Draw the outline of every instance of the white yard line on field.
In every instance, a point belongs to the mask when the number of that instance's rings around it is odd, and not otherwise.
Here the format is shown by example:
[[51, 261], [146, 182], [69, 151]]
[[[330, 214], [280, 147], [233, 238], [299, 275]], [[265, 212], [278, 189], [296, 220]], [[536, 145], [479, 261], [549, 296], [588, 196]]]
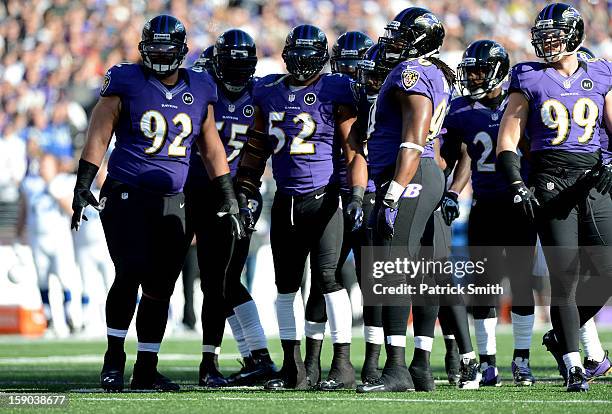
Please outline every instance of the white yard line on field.
[[[441, 403], [445, 404], [462, 403], [491, 403], [480, 399], [413, 399], [391, 398], [370, 398], [372, 397], [361, 398], [357, 396], [351, 397], [296, 397], [252, 396], [246, 397], [214, 396], [206, 393], [204, 398], [180, 397], [180, 400], [185, 400], [194, 401], [198, 400], [239, 401], [273, 401], [306, 402], [313, 401], [374, 402], [423, 403]], [[494, 403], [511, 404], [561, 404], [565, 403], [574, 404], [594, 404], [611, 405], [612, 401], [604, 400], [495, 400]], [[94, 401], [177, 401], [177, 399], [145, 397], [124, 398], [116, 397], [84, 397], [77, 400]]]

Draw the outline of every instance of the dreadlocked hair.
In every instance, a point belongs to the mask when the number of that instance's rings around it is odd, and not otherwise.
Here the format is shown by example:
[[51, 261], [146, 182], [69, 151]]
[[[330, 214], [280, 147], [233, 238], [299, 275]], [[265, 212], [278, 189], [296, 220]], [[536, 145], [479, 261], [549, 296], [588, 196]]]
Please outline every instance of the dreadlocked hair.
[[436, 57], [430, 56], [425, 59], [429, 61], [435, 65], [435, 66], [442, 71], [449, 85], [454, 85], [456, 76], [454, 71], [443, 61]]

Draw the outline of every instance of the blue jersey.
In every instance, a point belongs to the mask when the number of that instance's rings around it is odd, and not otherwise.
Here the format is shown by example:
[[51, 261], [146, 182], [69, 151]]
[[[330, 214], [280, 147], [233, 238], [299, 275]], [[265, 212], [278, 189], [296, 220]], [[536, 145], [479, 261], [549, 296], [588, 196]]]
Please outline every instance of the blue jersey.
[[434, 158], [433, 140], [437, 138], [442, 128], [443, 122], [447, 112], [452, 91], [442, 71], [428, 60], [419, 58], [405, 61], [396, 66], [387, 77], [376, 100], [369, 126], [368, 156], [370, 176], [376, 183], [392, 178], [388, 175], [393, 174], [400, 145], [402, 141], [402, 116], [401, 109], [394, 95], [398, 90], [408, 94], [418, 94], [428, 97], [432, 104], [432, 116], [430, 130], [427, 139], [427, 146], [421, 156], [425, 158]]
[[[508, 193], [508, 185], [506, 176], [496, 170], [496, 149], [499, 126], [508, 102], [507, 94], [498, 107], [493, 109], [468, 97], [457, 97], [451, 101], [449, 113], [445, 119], [443, 129], [447, 130], [444, 136], [444, 141], [458, 140], [465, 144], [471, 160], [471, 179], [475, 198], [498, 198]], [[522, 170], [523, 178], [526, 179], [527, 169], [523, 158], [523, 166]]]
[[209, 74], [191, 69], [179, 69], [179, 81], [175, 86], [171, 87], [165, 85], [140, 65], [132, 64], [120, 64], [113, 67], [107, 72], [101, 92], [101, 96], [118, 96], [121, 100], [120, 118], [115, 130], [116, 140], [115, 148], [111, 154], [108, 169], [108, 176], [122, 182], [157, 194], [168, 195], [176, 194], [182, 191], [187, 175], [192, 144], [201, 131], [201, 125], [207, 116], [209, 104], [214, 104], [217, 100], [216, 86]]
[[[217, 130], [225, 149], [228, 163], [232, 177], [236, 174], [238, 166], [240, 152], [246, 140], [246, 135], [248, 128], [252, 125], [254, 118], [254, 108], [252, 104], [253, 81], [232, 101], [224, 91], [222, 87], [218, 87], [218, 99], [214, 106], [214, 112]], [[196, 144], [194, 143], [191, 154], [189, 176], [194, 179], [203, 180], [208, 180], [208, 175], [206, 171]]]
[[599, 58], [588, 62], [581, 61], [578, 69], [572, 76], [564, 77], [547, 64], [535, 62], [518, 63], [512, 70], [510, 92], [521, 92], [529, 102], [529, 115], [524, 133], [529, 137], [532, 152], [546, 150], [563, 150], [572, 152], [591, 153], [599, 151], [601, 147], [600, 132], [605, 97], [612, 87], [612, 64]]
[[322, 74], [318, 80], [311, 85], [300, 87], [294, 87], [286, 84], [287, 76], [271, 75], [264, 77], [256, 84], [253, 94], [253, 105], [258, 107], [266, 125], [266, 133], [274, 142], [275, 149], [272, 158], [273, 175], [279, 191], [289, 195], [297, 195], [306, 194], [334, 182], [337, 178], [334, 174], [334, 155], [338, 153], [340, 144], [336, 138], [336, 109], [338, 105], [354, 106], [355, 99], [353, 83], [347, 76], [339, 74]]

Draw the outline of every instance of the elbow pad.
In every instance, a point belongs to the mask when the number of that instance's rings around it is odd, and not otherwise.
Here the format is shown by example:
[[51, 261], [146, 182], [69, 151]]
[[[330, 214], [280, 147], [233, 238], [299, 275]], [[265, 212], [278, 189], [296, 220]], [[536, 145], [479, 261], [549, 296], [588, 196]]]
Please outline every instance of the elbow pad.
[[236, 185], [240, 188], [247, 190], [250, 193], [258, 192], [261, 185], [261, 178], [264, 172], [267, 160], [273, 152], [273, 148], [267, 134], [250, 129], [247, 132], [248, 139], [243, 147], [236, 176]]

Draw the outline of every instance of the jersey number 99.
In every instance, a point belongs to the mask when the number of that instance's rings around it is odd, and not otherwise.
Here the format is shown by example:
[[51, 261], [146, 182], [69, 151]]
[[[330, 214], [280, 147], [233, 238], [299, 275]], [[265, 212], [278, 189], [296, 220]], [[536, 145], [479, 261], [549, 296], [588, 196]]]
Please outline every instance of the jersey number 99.
[[[560, 145], [564, 143], [569, 136], [571, 125], [571, 121], [568, 108], [559, 101], [555, 99], [548, 99], [542, 105], [540, 113], [542, 121], [548, 128], [557, 130], [557, 136], [551, 141], [551, 145]], [[578, 142], [582, 144], [586, 144], [592, 139], [599, 115], [599, 109], [596, 103], [588, 98], [580, 98], [575, 103], [572, 110], [572, 119], [578, 126], [584, 128], [584, 133], [577, 138]]]

